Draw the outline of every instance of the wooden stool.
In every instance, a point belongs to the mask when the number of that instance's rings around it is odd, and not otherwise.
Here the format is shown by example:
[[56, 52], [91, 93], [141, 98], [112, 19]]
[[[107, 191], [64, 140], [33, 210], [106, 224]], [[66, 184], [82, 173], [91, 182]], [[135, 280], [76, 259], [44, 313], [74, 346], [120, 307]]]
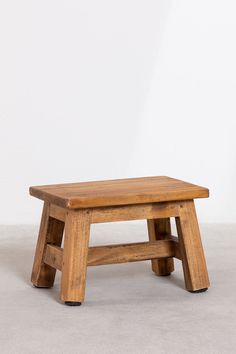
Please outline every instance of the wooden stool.
[[[34, 286], [48, 288], [53, 286], [55, 275], [57, 269], [62, 272], [61, 285], [61, 300], [68, 305], [79, 305], [84, 301], [87, 266], [91, 266], [138, 261], [152, 260], [152, 269], [157, 275], [162, 276], [170, 275], [174, 270], [173, 257], [182, 260], [186, 289], [191, 292], [201, 292], [208, 289], [209, 281], [193, 198], [209, 197], [208, 189], [168, 177], [148, 177], [94, 182], [63, 184], [33, 187], [30, 188], [30, 194], [44, 201], [44, 205], [31, 279]], [[147, 219], [149, 242], [89, 247], [90, 224], [95, 223], [135, 220]], [[170, 220], [171, 216], [175, 218], [177, 229], [178, 237], [172, 236]], [[64, 249], [60, 248], [65, 226]]]

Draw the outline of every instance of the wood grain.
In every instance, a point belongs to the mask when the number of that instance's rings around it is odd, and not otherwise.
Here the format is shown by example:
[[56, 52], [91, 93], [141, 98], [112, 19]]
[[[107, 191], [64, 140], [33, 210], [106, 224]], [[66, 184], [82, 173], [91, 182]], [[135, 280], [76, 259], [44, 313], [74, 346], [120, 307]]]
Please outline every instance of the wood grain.
[[209, 192], [207, 188], [202, 187], [172, 178], [163, 176], [149, 177], [114, 180], [87, 182], [64, 184], [30, 187], [30, 194], [38, 198], [59, 206], [72, 209], [123, 205], [151, 203], [170, 201], [184, 200], [207, 197], [209, 196]]
[[119, 221], [140, 220], [144, 219], [163, 218], [171, 216], [175, 217], [179, 215], [179, 207], [178, 203], [174, 202], [163, 202], [161, 203], [145, 204], [110, 207], [98, 208], [93, 208], [91, 215], [91, 223], [99, 223]]
[[182, 256], [179, 243], [178, 237], [172, 235], [169, 237], [167, 238], [169, 239], [173, 242], [174, 248], [174, 258], [176, 258], [180, 260], [182, 260]]
[[[109, 207], [91, 208], [91, 223], [100, 223], [116, 221], [123, 221], [143, 219], [150, 218], [163, 218], [171, 216], [175, 217], [179, 215], [179, 205], [175, 202], [163, 202], [161, 203], [145, 204]], [[50, 207], [50, 216], [59, 220], [64, 221], [66, 217], [67, 209], [51, 204]]]
[[[153, 242], [145, 242], [125, 244], [106, 245], [104, 246], [89, 247], [88, 254], [87, 266], [94, 266], [110, 264], [114, 264], [130, 262], [143, 261], [155, 258], [172, 257], [175, 255], [175, 242], [171, 240], [161, 240]], [[56, 246], [48, 245], [45, 253], [44, 262], [49, 265], [59, 270], [62, 270], [63, 253], [63, 249]]]
[[[163, 240], [167, 239], [171, 234], [171, 229], [170, 218], [160, 218], [162, 219], [157, 219], [147, 220], [148, 230], [149, 239], [150, 241]], [[152, 270], [159, 276], [164, 276], [168, 275], [172, 272], [174, 271], [174, 263], [173, 258], [169, 258], [161, 259], [154, 259], [150, 262], [152, 262]]]
[[45, 202], [43, 209], [38, 239], [35, 254], [33, 268], [31, 278], [32, 283], [37, 287], [52, 287], [54, 283], [55, 276], [56, 270], [48, 265], [44, 263], [44, 258], [47, 244], [49, 243], [53, 245], [60, 246], [62, 241], [64, 227], [64, 223], [58, 220], [54, 219], [49, 216], [49, 204]]
[[174, 246], [171, 240], [163, 240], [162, 241], [150, 243], [151, 242], [146, 242], [127, 244], [110, 245], [93, 247], [89, 248], [88, 266], [92, 266], [110, 264], [115, 264], [120, 263], [142, 261], [147, 260], [158, 257], [170, 257], [174, 256]]
[[[174, 269], [173, 256], [182, 261], [186, 287], [189, 291], [197, 291], [210, 287], [193, 198], [209, 197], [208, 189], [167, 177], [148, 177], [119, 180], [79, 183], [34, 187], [30, 187], [30, 194], [44, 200], [44, 205], [31, 278], [34, 285], [40, 287], [53, 287], [56, 269], [62, 270], [61, 285], [61, 300], [70, 303], [80, 303], [84, 301], [87, 266], [139, 261], [151, 259], [153, 271], [158, 275], [169, 275]], [[90, 223], [97, 223], [134, 220], [147, 219], [149, 238], [149, 242], [109, 245], [89, 247]], [[175, 216], [178, 235], [178, 239], [171, 235], [170, 218]], [[65, 227], [64, 249], [60, 248]]]
[[55, 246], [48, 244], [46, 248], [45, 254], [44, 257], [44, 263], [56, 269], [61, 271], [62, 270], [63, 256], [63, 250], [61, 247]]
[[51, 217], [61, 221], [65, 222], [66, 215], [67, 211], [65, 208], [58, 207], [57, 205], [51, 204], [50, 205], [49, 214]]
[[176, 218], [176, 224], [178, 233], [180, 250], [181, 250], [183, 268], [185, 280], [186, 289], [191, 291], [195, 291], [207, 288], [210, 286], [209, 281], [205, 258], [201, 240], [199, 228], [196, 214], [195, 210], [194, 201], [187, 201], [182, 204], [180, 215], [181, 216]]
[[62, 268], [61, 291], [61, 301], [83, 302], [84, 298], [85, 290], [87, 263], [89, 239], [90, 227], [90, 211], [85, 209], [77, 212], [71, 211], [67, 213], [65, 224], [65, 235], [64, 242], [63, 261]]

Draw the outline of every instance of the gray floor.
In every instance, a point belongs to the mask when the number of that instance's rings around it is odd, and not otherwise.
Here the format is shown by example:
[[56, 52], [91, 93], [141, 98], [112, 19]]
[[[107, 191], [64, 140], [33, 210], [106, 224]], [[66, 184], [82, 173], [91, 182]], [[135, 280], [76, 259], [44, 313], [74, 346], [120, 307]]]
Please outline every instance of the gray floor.
[[[87, 282], [86, 301], [81, 307], [71, 308], [59, 303], [59, 273], [54, 288], [49, 290], [33, 288], [29, 281], [37, 232], [37, 226], [0, 226], [0, 279], [1, 283], [0, 300], [0, 354], [23, 353], [60, 353], [64, 354], [77, 353], [100, 353], [104, 354], [123, 353], [143, 354], [148, 353], [207, 353], [236, 353], [236, 225], [201, 225], [202, 236], [207, 258], [209, 272], [212, 285], [208, 292], [201, 294], [190, 294], [184, 290], [183, 276], [180, 262], [176, 260], [176, 270], [171, 277], [163, 278], [156, 277], [151, 271], [149, 262], [144, 262], [89, 268]], [[99, 225], [92, 229], [92, 244], [124, 242], [132, 242], [146, 239], [145, 223], [118, 223], [114, 224]]]

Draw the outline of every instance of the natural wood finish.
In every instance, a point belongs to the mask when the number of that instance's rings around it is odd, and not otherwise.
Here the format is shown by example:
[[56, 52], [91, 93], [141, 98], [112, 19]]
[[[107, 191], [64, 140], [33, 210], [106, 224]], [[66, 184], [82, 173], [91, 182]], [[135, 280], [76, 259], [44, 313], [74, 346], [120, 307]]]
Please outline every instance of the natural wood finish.
[[[171, 234], [171, 229], [170, 218], [160, 218], [162, 219], [157, 219], [147, 220], [149, 239], [151, 242], [158, 240], [164, 240], [170, 236]], [[163, 276], [168, 275], [172, 272], [174, 271], [174, 263], [173, 258], [169, 258], [169, 255], [168, 258], [162, 259], [154, 259], [150, 262], [152, 262], [152, 270], [159, 276]]]
[[91, 223], [99, 223], [119, 221], [140, 220], [144, 219], [165, 218], [170, 216], [175, 217], [179, 215], [179, 207], [178, 203], [174, 202], [165, 202], [161, 203], [147, 204], [133, 205], [112, 207], [96, 208], [92, 209], [91, 219]]
[[[148, 218], [152, 219], [157, 218], [175, 217], [179, 215], [179, 205], [175, 202], [165, 202], [161, 203], [133, 205], [124, 206], [92, 208], [91, 211], [91, 223], [102, 223], [107, 222], [118, 221], [139, 220]], [[66, 217], [67, 209], [59, 207], [56, 205], [50, 204], [50, 216], [59, 220], [64, 221]]]
[[48, 244], [46, 248], [45, 254], [44, 257], [44, 263], [56, 269], [61, 271], [62, 270], [63, 254], [63, 250], [61, 247], [55, 246]]
[[207, 269], [205, 260], [204, 253], [201, 241], [200, 233], [195, 210], [194, 201], [187, 201], [182, 204], [180, 213], [180, 217], [176, 217], [176, 222], [179, 239], [179, 244], [181, 252], [183, 269], [184, 273], [186, 289], [191, 291], [195, 291], [209, 287], [209, 281]]
[[[121, 180], [81, 183], [35, 187], [30, 187], [30, 194], [44, 200], [44, 205], [32, 273], [32, 281], [35, 286], [42, 287], [53, 287], [56, 269], [62, 270], [61, 285], [61, 301], [78, 304], [84, 301], [87, 266], [139, 261], [151, 259], [153, 271], [159, 275], [168, 275], [174, 270], [173, 257], [181, 259], [183, 266], [186, 288], [191, 291], [196, 291], [210, 287], [193, 198], [208, 197], [208, 189], [166, 177], [150, 177]], [[147, 219], [149, 242], [109, 245], [89, 247], [90, 223], [97, 223], [134, 220]], [[177, 227], [178, 237], [171, 236], [170, 217], [175, 217]], [[60, 248], [65, 227], [64, 249]]]
[[[171, 257], [175, 256], [175, 242], [171, 240], [159, 240], [161, 241], [149, 242], [145, 242], [126, 244], [121, 244], [109, 245], [101, 246], [89, 247], [88, 254], [87, 266], [92, 266], [130, 262], [143, 261], [155, 258]], [[63, 249], [56, 246], [48, 245], [45, 253], [44, 262], [49, 265], [59, 270], [63, 269], [62, 268], [63, 254]]]
[[150, 177], [113, 180], [91, 182], [87, 182], [64, 184], [41, 186], [30, 187], [30, 194], [38, 198], [59, 206], [72, 209], [98, 207], [137, 204], [152, 203], [170, 201], [184, 200], [208, 197], [209, 193], [208, 189], [182, 181], [168, 177], [162, 176]]
[[91, 266], [122, 263], [148, 260], [154, 258], [170, 257], [174, 256], [174, 246], [171, 240], [165, 240], [151, 243], [147, 242], [124, 244], [110, 245], [93, 247], [89, 248], [88, 265]]
[[180, 260], [182, 260], [182, 257], [180, 248], [178, 238], [175, 236], [171, 235], [171, 236], [167, 238], [169, 239], [173, 242], [174, 248], [174, 257]]
[[49, 212], [51, 217], [64, 222], [66, 217], [66, 211], [67, 213], [66, 209], [56, 206], [58, 205], [51, 204], [50, 206], [50, 210]]
[[83, 302], [84, 299], [87, 265], [90, 225], [90, 211], [85, 209], [76, 212], [70, 211], [67, 215], [65, 223], [65, 233], [63, 257], [61, 286], [61, 300], [66, 301]]
[[34, 285], [38, 287], [52, 287], [54, 282], [56, 270], [48, 265], [44, 263], [44, 258], [46, 247], [49, 243], [53, 245], [60, 246], [62, 240], [64, 227], [64, 223], [58, 220], [49, 217], [49, 207], [48, 203], [45, 203], [43, 209], [40, 228], [39, 233], [38, 240], [36, 248], [34, 261], [32, 273], [31, 280]]

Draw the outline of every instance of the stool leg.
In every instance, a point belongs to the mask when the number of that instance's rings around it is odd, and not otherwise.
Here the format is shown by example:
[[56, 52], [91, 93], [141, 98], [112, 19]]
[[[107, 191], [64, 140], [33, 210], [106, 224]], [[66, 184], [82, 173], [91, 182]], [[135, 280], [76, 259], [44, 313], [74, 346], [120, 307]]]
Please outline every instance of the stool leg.
[[56, 272], [57, 270], [44, 263], [44, 258], [46, 247], [48, 243], [58, 246], [60, 246], [62, 241], [63, 234], [64, 228], [64, 223], [49, 216], [49, 204], [45, 202], [44, 204], [41, 221], [38, 239], [35, 254], [34, 262], [32, 271], [31, 280], [34, 286], [39, 287], [44, 287], [49, 288], [53, 286]]
[[[164, 240], [167, 236], [171, 235], [171, 227], [170, 220], [169, 218], [166, 218], [162, 219], [148, 219], [147, 221], [148, 229], [149, 241]], [[152, 270], [159, 276], [166, 276], [172, 274], [170, 273], [174, 271], [174, 263], [173, 258], [165, 258], [161, 259], [155, 259], [151, 260], [152, 264]]]
[[65, 302], [65, 304], [73, 306], [80, 305], [84, 300], [86, 279], [88, 251], [90, 227], [90, 212], [87, 210], [80, 210], [76, 211], [72, 211], [67, 213], [65, 224], [65, 233], [63, 257], [61, 288], [61, 300]]
[[180, 248], [182, 256], [182, 262], [185, 280], [186, 289], [191, 292], [201, 292], [206, 290], [209, 286], [209, 281], [205, 258], [203, 249], [201, 239], [198, 223], [195, 209], [194, 200], [186, 201], [180, 204], [180, 216], [176, 218], [176, 223], [179, 240]]

